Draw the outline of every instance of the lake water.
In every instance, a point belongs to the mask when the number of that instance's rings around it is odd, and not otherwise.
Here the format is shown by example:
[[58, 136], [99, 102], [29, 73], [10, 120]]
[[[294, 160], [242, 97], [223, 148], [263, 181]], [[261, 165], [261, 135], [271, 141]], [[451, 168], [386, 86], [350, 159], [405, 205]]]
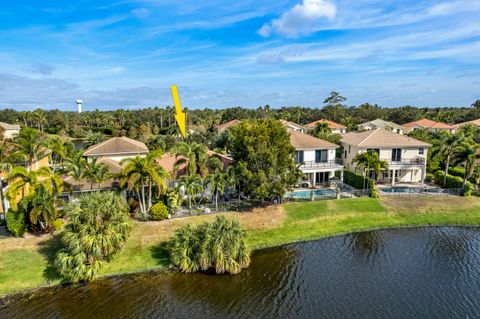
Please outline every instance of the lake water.
[[236, 276], [220, 276], [200, 274], [187, 275], [175, 273], [142, 274], [112, 278], [81, 287], [49, 288], [30, 294], [6, 298], [0, 308], [0, 318], [224, 318], [480, 318], [480, 228], [464, 228], [442, 227], [376, 231], [341, 236], [313, 242], [294, 244], [255, 253], [250, 268]]

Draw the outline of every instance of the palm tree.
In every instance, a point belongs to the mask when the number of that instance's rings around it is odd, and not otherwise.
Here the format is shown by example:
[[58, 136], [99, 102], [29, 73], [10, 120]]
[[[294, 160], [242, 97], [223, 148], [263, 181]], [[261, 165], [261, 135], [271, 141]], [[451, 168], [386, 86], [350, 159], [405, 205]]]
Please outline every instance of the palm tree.
[[93, 145], [103, 142], [105, 139], [105, 135], [100, 132], [95, 132], [89, 131], [86, 136], [84, 140], [84, 147], [87, 148]]
[[327, 135], [331, 133], [331, 129], [329, 128], [328, 123], [324, 122], [319, 122], [321, 123], [317, 123], [315, 127], [311, 130], [311, 134], [314, 136], [318, 137]]
[[62, 172], [69, 176], [72, 176], [75, 180], [80, 181], [84, 178], [84, 172], [86, 164], [86, 160], [83, 156], [83, 152], [81, 151], [77, 151], [70, 155], [69, 157], [65, 158], [65, 160], [64, 164], [62, 168]]
[[57, 211], [55, 199], [55, 195], [51, 194], [48, 188], [45, 184], [41, 184], [36, 188], [36, 192], [30, 201], [31, 208], [30, 213], [30, 220], [33, 225], [39, 224], [42, 231], [48, 228], [56, 219], [57, 215]]
[[218, 169], [217, 169], [211, 174], [207, 177], [206, 185], [210, 185], [212, 193], [214, 194], [215, 200], [215, 206], [217, 212], [218, 210], [218, 201], [219, 193], [225, 192], [224, 191], [227, 184], [227, 177], [225, 173]]
[[110, 168], [105, 164], [101, 163], [97, 163], [98, 158], [90, 158], [85, 161], [83, 175], [90, 183], [90, 188], [91, 192], [95, 183], [99, 185], [106, 180], [111, 177]]
[[445, 167], [444, 186], [446, 186], [446, 182], [451, 159], [454, 154], [461, 143], [463, 143], [465, 139], [463, 133], [461, 132], [457, 134], [442, 133], [439, 138], [436, 142], [435, 148], [432, 153], [432, 157], [433, 156], [437, 155], [445, 158]]
[[380, 159], [379, 160], [379, 156], [377, 152], [368, 152], [370, 156], [369, 161], [370, 161], [369, 166], [370, 170], [373, 170], [374, 174], [375, 180], [377, 180], [379, 175], [380, 175], [380, 172], [382, 169], [388, 171], [389, 167], [388, 162]]
[[[241, 177], [240, 170], [242, 168], [236, 165], [228, 166], [226, 180], [228, 185], [234, 187], [238, 194], [238, 200], [240, 201], [241, 197], [240, 192], [241, 194], [241, 188], [240, 181]], [[237, 164], [241, 166], [241, 163]]]
[[128, 216], [128, 206], [124, 198], [111, 192], [96, 192], [81, 196], [78, 202], [68, 205], [65, 210], [70, 223], [65, 226], [62, 238], [65, 248], [57, 253], [54, 264], [62, 276], [72, 282], [87, 281], [94, 280], [98, 274], [105, 259], [111, 256], [123, 248], [131, 229], [131, 225]]
[[373, 170], [375, 178], [374, 177], [375, 181], [379, 175], [381, 170], [388, 170], [389, 166], [387, 162], [383, 160], [379, 159], [378, 153], [373, 151], [368, 151], [357, 154], [354, 158], [352, 162], [357, 164], [358, 168], [362, 169], [364, 180], [364, 188], [365, 190], [365, 185], [367, 173]]
[[362, 170], [363, 180], [363, 189], [365, 189], [366, 179], [366, 175], [367, 173], [370, 169], [370, 163], [371, 165], [370, 157], [368, 153], [369, 152], [363, 152], [358, 154], [353, 158], [352, 163], [356, 163], [356, 167]]
[[63, 182], [58, 174], [53, 174], [50, 168], [45, 166], [37, 170], [30, 171], [20, 165], [12, 168], [11, 172], [7, 176], [6, 178], [9, 182], [9, 187], [5, 195], [10, 202], [11, 207], [15, 210], [17, 206], [17, 199], [20, 197], [34, 197], [39, 187], [46, 187], [46, 188], [50, 194], [55, 195], [61, 194], [63, 190]]
[[187, 195], [189, 204], [189, 211], [191, 214], [192, 204], [192, 197], [194, 197], [199, 193], [203, 191], [202, 182], [202, 181], [201, 177], [197, 174], [192, 174], [194, 175], [185, 175], [181, 177], [180, 181], [180, 185], [183, 186]]
[[[162, 153], [161, 151], [151, 151], [144, 157], [139, 156], [132, 158], [126, 158], [119, 163], [125, 167], [119, 176], [121, 187], [125, 187], [130, 190], [135, 192], [139, 200], [140, 210], [146, 219], [148, 218], [148, 214], [152, 205], [153, 191], [152, 187], [156, 186], [159, 194], [163, 193], [167, 187], [167, 181], [169, 178], [169, 174], [160, 166], [156, 160], [157, 158], [161, 157]], [[146, 186], [148, 191], [145, 190]]]
[[64, 142], [59, 136], [54, 136], [49, 138], [46, 142], [47, 147], [50, 151], [50, 164], [54, 172], [56, 171], [56, 164], [62, 164], [67, 152]]
[[[38, 168], [38, 160], [45, 156], [46, 156], [47, 152], [43, 138], [36, 129], [30, 128], [22, 128], [19, 133], [14, 139], [15, 149], [14, 153], [12, 154], [13, 158], [17, 158], [24, 161], [28, 163], [28, 169], [33, 169]], [[33, 168], [33, 164], [37, 164], [37, 167]]]
[[203, 177], [207, 176], [208, 171], [206, 165], [208, 158], [207, 147], [203, 144], [198, 143], [194, 142], [189, 143], [183, 142], [179, 142], [174, 148], [174, 152], [177, 158], [180, 157], [184, 157], [177, 160], [176, 165], [187, 163], [188, 171], [189, 175], [199, 174]]
[[464, 164], [465, 171], [463, 184], [464, 188], [467, 181], [473, 174], [476, 166], [478, 166], [477, 162], [480, 158], [480, 144], [472, 144], [463, 142], [455, 151], [454, 156], [454, 165], [459, 164]]
[[10, 148], [9, 144], [5, 140], [4, 142], [0, 144], [0, 193], [1, 207], [3, 208], [3, 212], [5, 212], [6, 211], [4, 205], [4, 199], [5, 197], [3, 189], [3, 176], [7, 175], [10, 173], [13, 166], [11, 162], [10, 161], [10, 157], [9, 155], [10, 151], [9, 147]]

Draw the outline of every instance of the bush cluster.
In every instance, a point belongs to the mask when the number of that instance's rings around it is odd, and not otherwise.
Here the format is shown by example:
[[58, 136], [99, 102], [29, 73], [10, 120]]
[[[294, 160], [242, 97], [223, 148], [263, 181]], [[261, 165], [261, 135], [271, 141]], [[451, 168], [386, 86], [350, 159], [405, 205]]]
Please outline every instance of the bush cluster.
[[149, 214], [150, 220], [159, 221], [163, 220], [167, 218], [168, 218], [168, 209], [166, 205], [162, 202], [157, 202], [151, 207], [150, 212], [150, 216]]
[[234, 274], [238, 273], [244, 268], [248, 267], [250, 263], [250, 250], [247, 245], [246, 240], [247, 235], [237, 220], [228, 220], [223, 216], [217, 216], [213, 222], [207, 222], [195, 227], [188, 225], [176, 230], [175, 234], [169, 245], [170, 258], [173, 265], [181, 271], [188, 273], [200, 271], [213, 271], [218, 274], [229, 273]]
[[[463, 188], [463, 196], [469, 197], [474, 189], [474, 187], [472, 183], [468, 181], [463, 186], [463, 178], [462, 178], [458, 176], [453, 176], [449, 174], [447, 176], [445, 188]], [[445, 171], [440, 170], [436, 172], [435, 172], [434, 176], [435, 182], [439, 185], [443, 186], [444, 179], [445, 175]]]
[[26, 231], [27, 229], [25, 214], [22, 212], [17, 212], [10, 209], [7, 212], [6, 217], [7, 229], [11, 232], [13, 236], [18, 237], [22, 237]]

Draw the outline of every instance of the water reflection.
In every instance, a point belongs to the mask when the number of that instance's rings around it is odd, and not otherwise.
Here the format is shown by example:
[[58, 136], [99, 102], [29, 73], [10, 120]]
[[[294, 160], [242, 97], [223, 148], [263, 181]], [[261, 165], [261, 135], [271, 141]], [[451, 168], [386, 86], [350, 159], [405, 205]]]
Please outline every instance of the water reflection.
[[336, 237], [315, 242], [296, 244], [274, 249], [263, 250], [254, 254], [250, 268], [236, 276], [219, 276], [200, 274], [150, 273], [106, 279], [87, 286], [45, 289], [32, 294], [5, 299], [6, 305], [0, 307], [0, 318], [209, 318], [363, 318], [480, 317], [480, 229], [456, 228], [445, 227], [366, 232]]

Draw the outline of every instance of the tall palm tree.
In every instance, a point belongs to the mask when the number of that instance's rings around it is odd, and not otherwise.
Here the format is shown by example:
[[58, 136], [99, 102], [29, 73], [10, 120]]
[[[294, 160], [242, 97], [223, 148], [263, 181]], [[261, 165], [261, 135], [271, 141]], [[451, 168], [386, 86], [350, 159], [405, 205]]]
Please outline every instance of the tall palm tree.
[[58, 136], [52, 136], [46, 141], [46, 145], [50, 151], [50, 164], [54, 172], [56, 171], [56, 165], [59, 164], [61, 165], [63, 163], [63, 159], [65, 158], [67, 150], [65, 146], [64, 141]]
[[369, 156], [369, 166], [370, 170], [373, 170], [375, 178], [373, 179], [377, 180], [379, 175], [380, 175], [380, 172], [382, 169], [388, 171], [389, 167], [388, 162], [380, 159], [378, 153], [376, 152], [368, 152]]
[[5, 212], [6, 211], [4, 205], [4, 199], [5, 197], [3, 187], [3, 178], [4, 176], [9, 174], [10, 173], [13, 166], [10, 160], [10, 147], [8, 142], [4, 141], [4, 142], [0, 144], [0, 193], [1, 207], [3, 208], [3, 212]]
[[14, 138], [15, 150], [12, 156], [17, 159], [19, 159], [28, 163], [28, 167], [35, 169], [39, 167], [32, 167], [37, 163], [38, 165], [38, 160], [47, 155], [47, 151], [43, 137], [39, 134], [38, 130], [31, 128], [24, 128], [20, 130], [18, 135]]
[[480, 158], [480, 144], [472, 144], [464, 142], [456, 148], [454, 155], [454, 164], [463, 164], [465, 171], [463, 185], [464, 186], [469, 178], [473, 175], [476, 166], [478, 166], [477, 162]]
[[51, 194], [48, 188], [45, 184], [41, 184], [36, 188], [36, 192], [33, 196], [30, 201], [31, 208], [30, 213], [30, 220], [33, 225], [39, 224], [42, 231], [46, 230], [56, 220], [57, 214], [57, 210], [55, 200], [55, 195]]
[[153, 191], [153, 187], [157, 187], [158, 194], [163, 193], [167, 187], [167, 182], [169, 178], [169, 174], [160, 166], [156, 160], [157, 158], [161, 157], [162, 153], [161, 151], [151, 151], [144, 157], [139, 156], [132, 158], [126, 158], [120, 162], [124, 167], [123, 171], [119, 174], [120, 186], [135, 192], [139, 200], [140, 210], [146, 220], [148, 218], [148, 214], [152, 206]]
[[209, 185], [214, 196], [215, 200], [215, 206], [217, 212], [218, 210], [218, 198], [220, 193], [224, 192], [225, 188], [227, 184], [227, 175], [217, 168], [213, 173], [208, 176], [206, 181], [206, 185]]
[[353, 158], [352, 163], [356, 163], [356, 167], [362, 170], [363, 180], [363, 189], [365, 189], [366, 177], [367, 172], [370, 170], [370, 163], [371, 165], [370, 157], [368, 153], [369, 152], [363, 152], [358, 154]]
[[183, 186], [187, 195], [189, 204], [189, 211], [191, 214], [192, 204], [192, 197], [194, 197], [198, 194], [203, 191], [202, 182], [202, 181], [201, 177], [197, 174], [192, 174], [194, 175], [185, 175], [181, 177], [180, 181], [180, 185]]
[[317, 123], [313, 129], [311, 130], [311, 134], [317, 137], [323, 136], [331, 133], [331, 129], [329, 128], [328, 123], [324, 122], [319, 122], [321, 123]]
[[101, 163], [97, 163], [98, 158], [92, 158], [85, 161], [83, 175], [90, 183], [90, 188], [91, 192], [95, 183], [99, 185], [106, 180], [111, 177], [110, 168], [105, 164]]
[[62, 168], [62, 172], [68, 176], [72, 176], [75, 180], [80, 181], [84, 178], [84, 173], [86, 162], [85, 156], [84, 158], [83, 156], [83, 152], [81, 151], [76, 151], [78, 152], [73, 152], [71, 155], [64, 159], [64, 164]]
[[451, 159], [454, 154], [459, 146], [466, 140], [462, 132], [457, 133], [459, 134], [455, 134], [443, 133], [441, 134], [438, 140], [436, 140], [435, 147], [432, 153], [433, 156], [437, 155], [445, 158], [445, 164], [444, 162], [445, 167], [444, 186], [446, 186], [446, 182]]
[[84, 147], [87, 148], [93, 145], [103, 142], [105, 139], [105, 135], [100, 132], [95, 132], [89, 131], [86, 136], [84, 140]]
[[237, 164], [239, 165], [233, 165], [228, 167], [227, 172], [226, 180], [228, 185], [232, 187], [234, 187], [238, 194], [238, 199], [240, 202], [241, 196], [241, 176], [240, 172], [241, 166], [237, 166], [243, 164], [241, 163]]
[[177, 158], [180, 157], [184, 157], [177, 160], [176, 165], [186, 163], [188, 168], [188, 175], [200, 174], [204, 178], [208, 173], [206, 166], [208, 159], [207, 147], [203, 144], [198, 143], [194, 142], [189, 143], [183, 142], [179, 142], [174, 148], [174, 152]]

